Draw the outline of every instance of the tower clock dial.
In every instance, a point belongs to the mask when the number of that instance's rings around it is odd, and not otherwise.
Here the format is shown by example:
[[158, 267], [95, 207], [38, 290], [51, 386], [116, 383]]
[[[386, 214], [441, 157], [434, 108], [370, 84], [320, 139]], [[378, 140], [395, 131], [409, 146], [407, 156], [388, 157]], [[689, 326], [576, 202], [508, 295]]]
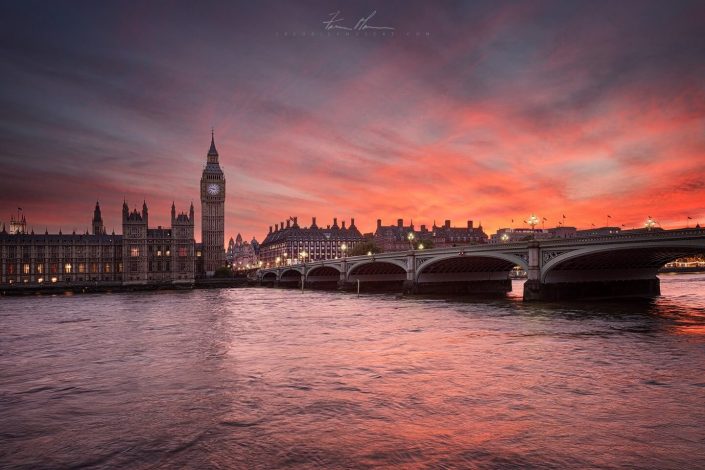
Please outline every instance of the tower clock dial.
[[209, 184], [207, 187], [207, 191], [209, 195], [213, 195], [214, 196], [219, 194], [220, 192], [220, 186], [217, 184]]

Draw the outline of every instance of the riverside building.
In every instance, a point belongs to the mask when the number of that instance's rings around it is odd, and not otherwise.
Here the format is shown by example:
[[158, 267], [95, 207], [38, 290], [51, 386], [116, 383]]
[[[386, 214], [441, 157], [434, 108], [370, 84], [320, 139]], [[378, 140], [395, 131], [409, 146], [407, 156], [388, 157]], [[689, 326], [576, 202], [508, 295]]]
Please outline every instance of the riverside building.
[[50, 234], [35, 234], [33, 230], [28, 233], [26, 229], [26, 220], [23, 215], [24, 228], [13, 233], [8, 232], [4, 224], [0, 233], [0, 286], [22, 285], [27, 286], [57, 285], [72, 286], [126, 285], [132, 284], [192, 283], [194, 279], [193, 205], [189, 214], [183, 213], [177, 215], [173, 203], [171, 210], [171, 226], [167, 228], [158, 227], [151, 230], [148, 226], [148, 209], [145, 201], [141, 212], [130, 212], [125, 201], [122, 214], [123, 235], [107, 234], [104, 228], [99, 202], [95, 207], [92, 222], [92, 233]]
[[390, 252], [408, 250], [410, 247], [409, 234], [413, 232], [413, 239], [417, 241], [431, 241], [436, 248], [484, 243], [488, 240], [481, 224], [476, 228], [472, 220], [467, 220], [467, 227], [451, 227], [451, 220], [445, 220], [444, 225], [438, 226], [434, 223], [430, 230], [423, 224], [417, 230], [412, 222], [406, 227], [402, 219], [398, 219], [396, 225], [383, 226], [382, 219], [378, 219], [376, 230], [373, 237], [376, 245], [384, 252]]
[[263, 267], [290, 264], [302, 261], [310, 261], [341, 258], [350, 252], [355, 246], [363, 241], [363, 236], [355, 225], [355, 218], [351, 219], [350, 224], [347, 228], [344, 220], [339, 227], [337, 218], [333, 218], [333, 224], [325, 227], [319, 227], [316, 222], [316, 217], [312, 217], [312, 224], [308, 227], [300, 227], [295, 216], [284, 222], [269, 227], [269, 232], [260, 245], [260, 254], [259, 259]]

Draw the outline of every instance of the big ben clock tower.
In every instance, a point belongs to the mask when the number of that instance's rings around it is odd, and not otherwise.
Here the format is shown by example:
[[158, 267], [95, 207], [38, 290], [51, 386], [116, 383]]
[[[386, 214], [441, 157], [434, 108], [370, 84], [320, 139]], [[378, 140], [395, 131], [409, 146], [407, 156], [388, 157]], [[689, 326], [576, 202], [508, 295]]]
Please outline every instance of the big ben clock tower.
[[225, 191], [225, 178], [218, 161], [219, 156], [214, 143], [214, 136], [212, 132], [211, 144], [207, 156], [207, 162], [202, 174], [200, 187], [202, 220], [201, 224], [202, 232], [201, 236], [202, 246], [203, 268], [207, 276], [212, 276], [216, 269], [225, 265], [224, 246], [224, 213]]

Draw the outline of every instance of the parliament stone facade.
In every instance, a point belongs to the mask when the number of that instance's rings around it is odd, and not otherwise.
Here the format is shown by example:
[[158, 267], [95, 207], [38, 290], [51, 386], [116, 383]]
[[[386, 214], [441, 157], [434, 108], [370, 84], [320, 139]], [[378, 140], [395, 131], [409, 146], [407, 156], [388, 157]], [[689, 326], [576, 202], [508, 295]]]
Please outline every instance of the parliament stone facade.
[[[192, 285], [197, 277], [209, 276], [225, 263], [224, 239], [223, 233], [224, 223], [225, 180], [219, 164], [213, 137], [201, 180], [202, 242], [197, 249], [194, 238], [195, 211], [192, 203], [188, 211], [177, 213], [175, 205], [171, 205], [171, 222], [169, 227], [149, 228], [149, 211], [145, 200], [140, 211], [135, 208], [131, 212], [125, 200], [122, 209], [122, 234], [106, 234], [99, 203], [95, 205], [92, 221], [92, 233], [50, 234], [35, 234], [33, 230], [28, 231], [26, 217], [18, 213], [17, 218], [11, 217], [9, 232], [4, 223], [0, 232], [0, 287], [87, 286]], [[204, 257], [203, 263], [198, 258], [198, 253]]]

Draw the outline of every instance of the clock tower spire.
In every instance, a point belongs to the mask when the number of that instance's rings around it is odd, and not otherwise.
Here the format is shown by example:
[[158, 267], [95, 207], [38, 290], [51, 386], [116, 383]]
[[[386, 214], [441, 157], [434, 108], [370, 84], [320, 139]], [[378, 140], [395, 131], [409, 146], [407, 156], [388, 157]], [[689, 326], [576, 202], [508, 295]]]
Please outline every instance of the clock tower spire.
[[214, 133], [212, 129], [211, 144], [207, 156], [206, 164], [202, 174], [200, 187], [201, 203], [201, 233], [203, 268], [206, 276], [212, 276], [216, 269], [225, 265], [224, 244], [224, 213], [225, 191], [225, 180], [223, 172], [219, 165], [219, 156], [214, 141]]

